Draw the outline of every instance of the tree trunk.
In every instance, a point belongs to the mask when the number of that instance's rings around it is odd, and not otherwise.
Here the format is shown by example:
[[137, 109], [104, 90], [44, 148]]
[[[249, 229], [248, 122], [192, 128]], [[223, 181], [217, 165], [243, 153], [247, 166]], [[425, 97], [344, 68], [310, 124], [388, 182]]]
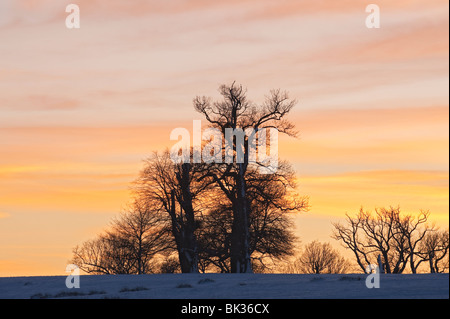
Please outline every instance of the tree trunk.
[[391, 273], [391, 269], [387, 254], [386, 252], [381, 253], [383, 254], [383, 258], [385, 262], [385, 271], [388, 275], [389, 274]]
[[138, 261], [138, 274], [143, 274], [143, 265], [142, 258], [143, 260], [142, 247], [142, 241], [141, 236], [138, 240], [138, 259], [137, 257]]
[[248, 227], [246, 227], [245, 218], [245, 212], [242, 206], [242, 202], [238, 200], [233, 209], [233, 219], [231, 239], [231, 245], [230, 249], [231, 257], [231, 273], [242, 273], [251, 272], [250, 258], [248, 252]]
[[430, 273], [436, 273], [436, 269], [435, 269], [433, 261], [434, 257], [434, 253], [432, 252], [430, 252], [429, 257]]
[[231, 252], [231, 273], [252, 273], [251, 260], [249, 250], [249, 208], [246, 196], [245, 181], [243, 175], [243, 164], [239, 164], [240, 168], [236, 178], [237, 198], [233, 204], [233, 223], [232, 227]]
[[192, 202], [192, 196], [190, 190], [190, 174], [191, 164], [189, 163], [182, 164], [181, 175], [177, 174], [181, 188], [181, 194], [182, 198], [181, 202], [182, 210], [184, 210], [185, 216], [185, 222], [181, 216], [182, 230], [181, 234], [181, 248], [179, 252], [180, 256], [180, 262], [183, 273], [198, 273], [198, 251], [196, 238], [194, 233], [196, 229], [193, 205]]
[[416, 272], [416, 269], [413, 256], [415, 254], [411, 253], [409, 257], [410, 259], [410, 264], [411, 272], [414, 274], [416, 274], [417, 270]]
[[378, 257], [377, 262], [378, 260], [379, 272], [380, 274], [384, 274], [385, 273], [385, 269], [384, 264], [381, 257], [381, 254], [379, 254]]

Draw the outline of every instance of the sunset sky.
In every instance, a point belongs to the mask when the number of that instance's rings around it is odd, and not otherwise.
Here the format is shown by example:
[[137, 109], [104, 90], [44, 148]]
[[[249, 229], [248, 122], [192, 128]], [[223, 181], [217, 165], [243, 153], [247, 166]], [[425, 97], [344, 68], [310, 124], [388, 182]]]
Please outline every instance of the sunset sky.
[[[66, 0], [0, 0], [0, 276], [45, 275], [63, 275], [73, 247], [98, 234], [130, 199], [129, 188], [142, 166], [142, 161], [154, 151], [169, 148], [174, 144], [168, 137], [172, 129], [182, 126], [192, 131], [192, 121], [203, 118], [193, 110], [192, 100], [197, 94], [220, 98], [217, 90], [220, 84], [236, 81], [247, 87], [249, 98], [260, 104], [271, 89], [282, 88], [299, 102], [290, 115], [300, 133], [298, 138], [280, 137], [279, 155], [292, 163], [298, 174], [299, 191], [310, 198], [311, 210], [295, 217], [297, 232], [304, 244], [316, 239], [338, 245], [331, 237], [332, 222], [342, 220], [346, 213], [356, 213], [362, 205], [369, 210], [385, 206], [400, 206], [405, 213], [416, 213], [422, 209], [431, 211], [431, 219], [445, 229], [449, 225], [449, 33], [448, 0], [375, 0], [368, 2], [357, 0], [236, 0], [222, 1], [200, 0]], [[79, 4], [81, 16], [81, 29], [67, 29], [65, 6], [70, 3]], [[381, 28], [367, 29], [365, 7], [375, 2], [381, 9]]]

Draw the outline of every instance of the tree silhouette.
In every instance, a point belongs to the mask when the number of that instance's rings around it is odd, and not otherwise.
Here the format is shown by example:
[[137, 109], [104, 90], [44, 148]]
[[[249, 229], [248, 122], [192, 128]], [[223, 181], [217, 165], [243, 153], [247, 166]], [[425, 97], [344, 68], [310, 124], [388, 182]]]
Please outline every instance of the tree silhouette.
[[81, 269], [87, 273], [98, 274], [143, 274], [153, 272], [153, 267], [151, 262], [154, 257], [170, 248], [171, 240], [157, 212], [140, 200], [136, 199], [129, 207], [116, 218], [113, 219], [110, 228], [96, 238], [85, 242], [77, 246], [73, 250], [73, 257], [71, 263], [78, 265]]
[[333, 274], [346, 273], [352, 269], [351, 263], [339, 254], [337, 250], [333, 249], [330, 243], [322, 243], [318, 241], [313, 241], [305, 245], [299, 257], [292, 263], [288, 266], [287, 271], [293, 273], [320, 274], [326, 273], [329, 274]]
[[[434, 247], [430, 242], [427, 249], [426, 241], [431, 242], [432, 235], [436, 230], [435, 226], [427, 224], [430, 213], [422, 210], [417, 216], [401, 214], [400, 208], [389, 207], [376, 209], [374, 214], [364, 211], [362, 207], [359, 213], [354, 217], [347, 214], [346, 224], [334, 223], [333, 238], [342, 242], [345, 248], [349, 249], [354, 253], [357, 263], [365, 273], [366, 267], [371, 264], [376, 264], [377, 256], [381, 255], [386, 273], [403, 273], [408, 264], [412, 273], [416, 273], [417, 269], [421, 262], [428, 260], [430, 252], [433, 253]], [[448, 249], [437, 249], [435, 250], [446, 254]], [[442, 247], [445, 247], [445, 237], [443, 243]]]
[[[277, 90], [273, 90], [262, 105], [258, 106], [248, 100], [245, 89], [234, 82], [230, 85], [220, 85], [219, 92], [224, 100], [213, 102], [209, 97], [195, 97], [194, 102], [194, 108], [205, 117], [212, 127], [218, 129], [222, 133], [223, 141], [227, 140], [227, 130], [244, 132], [248, 129], [252, 129], [255, 135], [262, 133], [264, 129], [275, 128], [280, 132], [293, 136], [297, 134], [292, 123], [284, 119], [296, 103], [294, 100], [290, 100], [287, 93]], [[250, 148], [248, 136], [245, 136], [243, 145], [239, 145], [235, 136], [232, 137], [232, 150], [225, 146], [225, 154], [233, 153], [238, 159], [239, 155], [243, 158], [243, 162], [230, 163], [225, 161], [222, 165], [214, 164], [217, 169], [209, 173], [232, 204], [233, 218], [231, 240], [230, 246], [231, 252], [231, 272], [243, 273], [252, 271], [251, 267], [250, 248], [249, 220], [251, 213], [251, 208], [247, 194], [247, 173], [249, 165]], [[267, 168], [267, 164], [260, 162], [258, 164]], [[262, 138], [259, 134], [258, 138]]]

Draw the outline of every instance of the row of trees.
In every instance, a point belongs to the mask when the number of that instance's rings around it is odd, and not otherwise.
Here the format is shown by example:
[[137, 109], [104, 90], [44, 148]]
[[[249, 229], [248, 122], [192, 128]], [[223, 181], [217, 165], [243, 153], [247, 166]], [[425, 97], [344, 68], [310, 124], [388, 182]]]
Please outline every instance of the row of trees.
[[402, 214], [400, 208], [391, 207], [376, 209], [374, 213], [366, 211], [362, 208], [355, 216], [346, 215], [345, 223], [335, 223], [332, 237], [340, 242], [344, 247], [352, 252], [355, 259], [354, 263], [345, 258], [328, 243], [322, 243], [314, 241], [304, 246], [299, 256], [281, 268], [281, 272], [296, 273], [323, 274], [344, 273], [360, 271], [366, 272], [370, 271], [369, 265], [378, 265], [386, 273], [398, 274], [408, 271], [412, 273], [417, 273], [419, 269], [423, 272], [437, 273], [448, 272], [449, 268], [449, 231], [439, 229], [435, 225], [428, 223], [430, 213], [422, 210], [417, 216]]
[[129, 210], [113, 221], [110, 229], [96, 239], [75, 247], [73, 262], [89, 273], [146, 273], [154, 271], [151, 260], [163, 256], [169, 261], [159, 267], [171, 269], [168, 265], [174, 261], [169, 256], [176, 254], [182, 273], [189, 273], [209, 270], [214, 271], [240, 273], [263, 269], [276, 260], [292, 254], [295, 240], [289, 214], [307, 210], [307, 198], [297, 195], [295, 183], [295, 174], [288, 163], [279, 161], [277, 169], [270, 174], [262, 174], [258, 168], [267, 167], [267, 163], [249, 161], [251, 142], [246, 134], [240, 144], [236, 134], [251, 129], [258, 138], [265, 139], [265, 129], [276, 128], [279, 132], [292, 136], [296, 135], [293, 124], [285, 119], [295, 104], [285, 93], [278, 90], [272, 91], [263, 104], [259, 106], [247, 100], [245, 88], [234, 83], [230, 85], [222, 85], [219, 90], [224, 100], [214, 102], [208, 97], [195, 97], [194, 108], [205, 117], [211, 126], [222, 133], [222, 141], [226, 141], [226, 132], [231, 129], [235, 134], [232, 138], [232, 156], [242, 155], [243, 161], [225, 161], [225, 155], [230, 153], [229, 146], [223, 143], [221, 160], [211, 163], [194, 163], [192, 153], [189, 161], [182, 163], [174, 163], [171, 152], [155, 153], [145, 161], [144, 168], [133, 186], [135, 198]]
[[[362, 210], [354, 217], [348, 216], [345, 224], [334, 224], [333, 237], [354, 253], [356, 264], [345, 258], [328, 243], [314, 241], [305, 245], [293, 261], [296, 238], [293, 234], [291, 220], [279, 211], [258, 211], [251, 220], [250, 243], [252, 255], [252, 266], [255, 271], [261, 272], [270, 270], [269, 264], [276, 260], [281, 261], [274, 270], [289, 273], [329, 274], [355, 272], [359, 268], [365, 273], [369, 264], [377, 264], [381, 255], [385, 272], [397, 274], [406, 271], [416, 273], [421, 264], [423, 271], [434, 273], [446, 272], [449, 268], [449, 233], [426, 223], [429, 217], [429, 212], [421, 212], [418, 216], [402, 215], [399, 208], [377, 209], [374, 214]], [[112, 221], [110, 228], [103, 234], [75, 248], [73, 262], [89, 273], [104, 274], [120, 274], [169, 273], [182, 271], [179, 246], [174, 238], [172, 226], [172, 217], [156, 212], [144, 202], [136, 201], [126, 211]], [[199, 271], [230, 272], [230, 247], [232, 228], [232, 211], [225, 206], [197, 219], [196, 231]]]
[[408, 269], [415, 274], [422, 263], [428, 264], [430, 273], [449, 271], [449, 231], [439, 229], [428, 223], [430, 212], [422, 211], [416, 216], [409, 214], [402, 214], [400, 208], [391, 207], [376, 209], [374, 213], [366, 211], [362, 208], [356, 216], [346, 215], [346, 223], [334, 223], [333, 238], [341, 242], [345, 248], [349, 249], [353, 254], [357, 264], [363, 272], [366, 272], [367, 266], [371, 264], [377, 264], [380, 255], [385, 273], [401, 274]]
[[334, 223], [333, 238], [341, 242], [345, 248], [349, 249], [355, 257], [355, 262], [350, 261], [344, 257], [328, 243], [314, 241], [304, 246], [300, 254], [292, 261], [281, 267], [279, 271], [289, 273], [324, 274], [332, 274], [364, 271], [365, 272], [372, 270], [366, 266], [376, 264], [386, 273], [398, 274], [408, 271], [416, 274], [419, 269], [423, 272], [437, 273], [448, 272], [449, 268], [449, 231], [440, 229], [427, 223], [429, 212], [420, 212], [419, 216], [402, 215], [399, 208], [375, 209], [375, 215], [362, 210], [354, 217], [347, 215], [346, 223]]
[[[239, 144], [238, 133], [251, 129], [259, 139], [266, 138], [264, 129], [273, 128], [290, 136], [296, 136], [295, 126], [285, 119], [295, 104], [286, 93], [276, 90], [270, 93], [263, 104], [258, 106], [247, 99], [246, 91], [241, 85], [221, 85], [219, 91], [224, 99], [214, 102], [208, 97], [195, 97], [194, 108], [205, 117], [211, 128], [222, 133], [221, 160], [210, 163], [193, 161], [196, 149], [191, 149], [190, 160], [179, 163], [173, 161], [172, 152], [155, 153], [144, 162], [144, 166], [133, 186], [134, 197], [132, 203], [122, 214], [113, 220], [109, 228], [103, 234], [74, 248], [72, 262], [88, 273], [119, 274], [137, 274], [180, 271], [186, 273], [211, 271], [239, 273], [257, 271], [265, 271], [277, 262], [293, 255], [296, 241], [290, 214], [308, 210], [308, 199], [297, 194], [294, 172], [288, 162], [278, 161], [278, 168], [270, 174], [262, 174], [259, 168], [268, 166], [264, 161], [250, 162], [252, 142], [247, 134]], [[345, 223], [335, 223], [333, 237], [353, 253], [357, 266], [364, 272], [369, 264], [377, 264], [377, 258], [381, 255], [386, 273], [403, 273], [408, 266], [414, 274], [422, 263], [428, 264], [431, 273], [448, 270], [449, 231], [441, 231], [427, 223], [430, 213], [422, 212], [417, 216], [401, 214], [399, 208], [381, 208], [373, 214], [362, 209], [355, 217], [348, 215]], [[314, 242], [306, 245], [300, 257], [286, 268], [286, 272], [321, 273], [340, 273], [352, 270], [350, 262], [343, 258], [328, 244]], [[231, 139], [233, 159], [239, 155], [245, 160], [229, 162], [225, 157], [230, 151], [226, 136], [229, 129], [236, 133]], [[207, 144], [202, 144], [200, 152], [207, 150]]]

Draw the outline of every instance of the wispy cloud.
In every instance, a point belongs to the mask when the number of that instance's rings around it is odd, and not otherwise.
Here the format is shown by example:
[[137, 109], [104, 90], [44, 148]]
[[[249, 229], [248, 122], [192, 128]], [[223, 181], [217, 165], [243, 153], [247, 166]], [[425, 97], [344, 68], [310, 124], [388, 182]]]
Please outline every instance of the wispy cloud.
[[21, 96], [6, 98], [0, 100], [0, 109], [4, 110], [23, 111], [49, 111], [68, 110], [72, 110], [76, 109], [80, 106], [80, 102], [74, 98], [69, 98], [61, 96], [42, 94], [32, 94], [24, 97]]

